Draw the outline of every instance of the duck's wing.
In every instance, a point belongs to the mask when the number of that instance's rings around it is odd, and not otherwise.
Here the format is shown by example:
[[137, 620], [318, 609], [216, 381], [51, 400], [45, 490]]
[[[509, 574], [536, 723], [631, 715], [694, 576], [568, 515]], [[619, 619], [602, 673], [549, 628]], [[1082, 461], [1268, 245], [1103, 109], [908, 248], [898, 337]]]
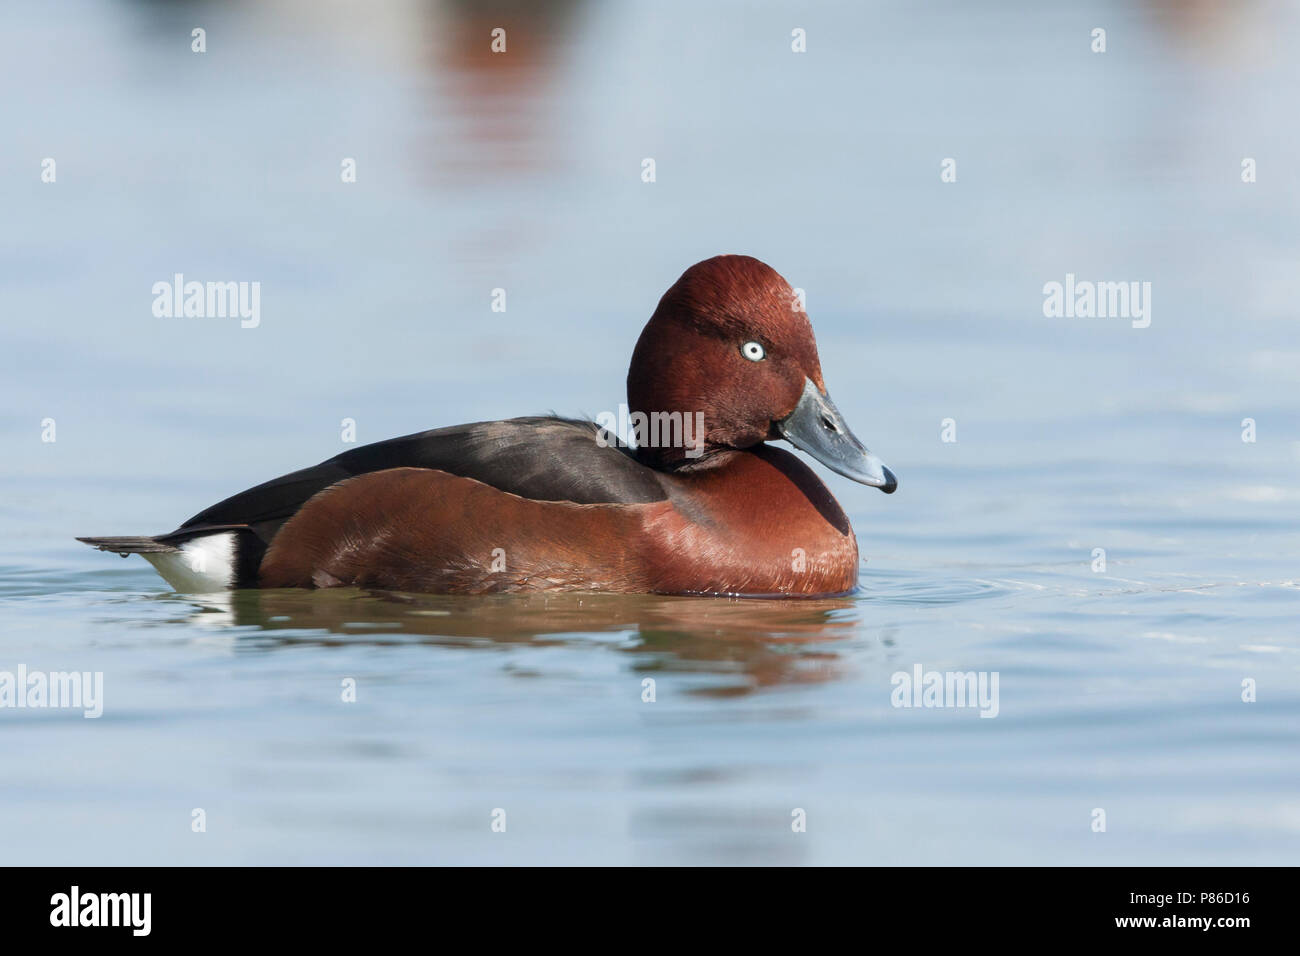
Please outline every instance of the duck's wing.
[[637, 461], [631, 453], [599, 439], [609, 435], [593, 423], [546, 416], [469, 424], [428, 431], [352, 449], [314, 466], [284, 475], [223, 500], [191, 518], [171, 533], [150, 536], [78, 538], [93, 547], [122, 554], [141, 553], [180, 591], [204, 591], [257, 584], [260, 563], [280, 529], [312, 498], [338, 483], [363, 475], [399, 469], [430, 469], [473, 480], [523, 499], [582, 504], [637, 504], [663, 501], [667, 497], [654, 472]]
[[664, 500], [666, 496], [653, 471], [637, 461], [627, 450], [597, 440], [603, 434], [595, 423], [548, 417], [530, 417], [441, 428], [354, 448], [319, 464], [264, 483], [226, 499], [195, 515], [170, 535], [159, 536], [159, 540], [233, 528], [248, 528], [267, 545], [281, 526], [313, 496], [336, 483], [366, 473], [406, 467], [435, 469], [479, 481], [505, 492], [539, 501], [568, 501], [580, 504], [633, 504]]

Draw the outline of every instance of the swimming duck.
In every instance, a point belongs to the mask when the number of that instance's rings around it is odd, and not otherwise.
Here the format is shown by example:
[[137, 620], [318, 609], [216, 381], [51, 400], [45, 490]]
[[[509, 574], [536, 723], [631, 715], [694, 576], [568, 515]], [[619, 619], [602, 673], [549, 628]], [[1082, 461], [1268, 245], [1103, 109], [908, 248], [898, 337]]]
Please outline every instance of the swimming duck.
[[793, 454], [767, 443], [782, 438], [840, 474], [889, 494], [898, 487], [894, 474], [854, 436], [826, 391], [811, 325], [790, 285], [768, 265], [746, 255], [709, 258], [689, 268], [663, 296], [635, 346], [627, 378], [628, 409], [642, 441], [633, 448], [598, 423], [551, 417], [530, 417], [446, 427], [352, 449], [317, 465], [274, 479], [211, 506], [166, 535], [78, 538], [100, 550], [144, 556], [176, 591], [199, 593], [239, 587], [361, 588], [436, 593], [551, 591], [653, 592], [666, 594], [827, 596], [848, 593], [857, 585], [859, 561], [856, 537], [841, 507], [816, 475]]

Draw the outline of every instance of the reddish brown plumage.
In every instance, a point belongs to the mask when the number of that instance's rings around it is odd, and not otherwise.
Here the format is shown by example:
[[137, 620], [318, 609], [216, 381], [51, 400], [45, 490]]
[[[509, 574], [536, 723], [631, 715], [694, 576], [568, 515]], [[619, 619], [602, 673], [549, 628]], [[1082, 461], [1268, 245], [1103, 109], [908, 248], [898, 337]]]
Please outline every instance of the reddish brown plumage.
[[829, 595], [852, 590], [857, 578], [857, 546], [846, 517], [817, 477], [792, 455], [763, 445], [758, 451], [727, 452], [692, 470], [662, 475], [667, 501], [633, 505], [539, 502], [506, 493], [476, 481], [429, 469], [392, 469], [344, 481], [315, 496], [278, 534], [261, 565], [263, 587], [327, 587], [345, 585], [422, 592], [480, 593], [555, 590], [632, 592]]
[[645, 536], [643, 554], [653, 579], [653, 590], [663, 593], [685, 593], [834, 595], [854, 589], [858, 575], [858, 544], [846, 516], [825, 486], [810, 469], [789, 452], [762, 444], [754, 449], [720, 452], [703, 465], [664, 476], [673, 511]]

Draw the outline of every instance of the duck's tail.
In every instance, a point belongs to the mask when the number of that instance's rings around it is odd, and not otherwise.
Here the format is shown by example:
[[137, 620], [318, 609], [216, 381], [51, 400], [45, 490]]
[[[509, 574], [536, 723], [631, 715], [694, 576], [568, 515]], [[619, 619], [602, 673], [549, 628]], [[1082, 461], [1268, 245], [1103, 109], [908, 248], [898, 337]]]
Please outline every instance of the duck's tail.
[[180, 549], [173, 545], [162, 542], [151, 536], [122, 536], [118, 537], [79, 537], [75, 539], [100, 550], [117, 553], [123, 556], [134, 553], [177, 553]]
[[184, 593], [204, 593], [222, 590], [235, 583], [237, 557], [234, 531], [219, 529], [208, 533], [188, 534], [175, 533], [157, 536], [81, 537], [76, 539], [102, 551], [113, 552], [125, 557], [131, 554], [141, 554], [175, 590]]

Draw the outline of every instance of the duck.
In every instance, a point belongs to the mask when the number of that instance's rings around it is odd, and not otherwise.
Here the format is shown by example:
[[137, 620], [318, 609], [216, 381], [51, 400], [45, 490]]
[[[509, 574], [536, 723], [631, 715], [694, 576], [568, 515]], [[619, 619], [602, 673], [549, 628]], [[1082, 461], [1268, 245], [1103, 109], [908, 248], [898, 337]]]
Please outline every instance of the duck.
[[858, 541], [843, 509], [813, 470], [794, 453], [770, 443], [783, 440], [844, 477], [892, 495], [899, 485], [893, 472], [854, 435], [826, 389], [810, 320], [796, 291], [772, 267], [748, 255], [721, 255], [690, 266], [662, 297], [634, 347], [626, 384], [631, 436], [595, 421], [535, 416], [443, 427], [350, 449], [319, 464], [268, 481], [212, 505], [165, 535], [77, 538], [98, 550], [144, 557], [176, 592], [208, 593], [240, 588], [355, 588], [385, 592], [468, 594], [577, 591], [754, 597], [835, 597], [855, 592], [859, 576]]

